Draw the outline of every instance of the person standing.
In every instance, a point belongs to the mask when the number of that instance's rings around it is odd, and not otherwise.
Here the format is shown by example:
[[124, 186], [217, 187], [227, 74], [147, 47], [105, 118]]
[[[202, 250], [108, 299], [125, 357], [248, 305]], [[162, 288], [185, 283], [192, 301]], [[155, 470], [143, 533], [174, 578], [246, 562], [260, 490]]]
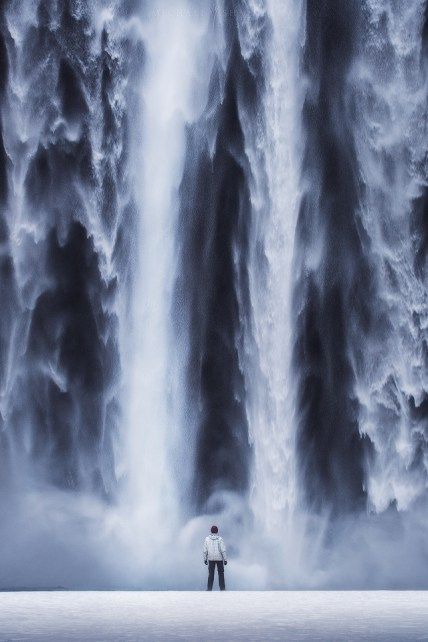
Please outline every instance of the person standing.
[[203, 548], [204, 562], [208, 567], [208, 577], [207, 590], [212, 591], [215, 570], [215, 566], [217, 566], [220, 590], [225, 590], [224, 567], [227, 563], [226, 554], [226, 548], [223, 539], [218, 534], [218, 527], [214, 525], [211, 528], [211, 534], [205, 538], [204, 546]]

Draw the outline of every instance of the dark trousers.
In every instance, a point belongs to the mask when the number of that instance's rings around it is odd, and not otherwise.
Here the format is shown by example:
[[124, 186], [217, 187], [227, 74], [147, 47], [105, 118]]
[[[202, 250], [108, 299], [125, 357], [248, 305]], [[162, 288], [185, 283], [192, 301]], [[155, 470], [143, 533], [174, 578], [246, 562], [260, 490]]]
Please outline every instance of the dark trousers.
[[208, 561], [208, 577], [207, 590], [210, 591], [212, 590], [214, 578], [215, 566], [217, 565], [219, 584], [220, 590], [225, 590], [224, 570], [224, 566], [223, 561]]

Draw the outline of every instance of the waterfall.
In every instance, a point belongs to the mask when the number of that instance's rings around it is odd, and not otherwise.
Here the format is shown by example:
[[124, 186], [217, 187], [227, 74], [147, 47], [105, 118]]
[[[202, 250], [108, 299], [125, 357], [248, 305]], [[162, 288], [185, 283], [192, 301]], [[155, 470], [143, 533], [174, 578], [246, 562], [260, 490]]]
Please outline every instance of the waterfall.
[[[253, 492], [252, 504], [259, 528], [273, 531], [292, 515], [296, 503], [295, 456], [295, 426], [291, 364], [292, 340], [292, 278], [295, 229], [301, 197], [300, 178], [302, 155], [300, 118], [303, 102], [301, 63], [304, 42], [303, 3], [271, 2], [254, 4], [253, 23], [242, 37], [244, 50], [251, 54], [262, 46], [264, 80], [260, 93], [259, 117], [253, 132], [251, 115], [244, 112], [241, 118], [248, 128], [246, 150], [252, 170], [251, 191], [252, 214], [248, 262], [249, 313], [242, 309], [241, 324], [245, 328], [241, 361], [246, 380], [246, 400], [250, 437], [254, 449]], [[257, 24], [263, 24], [266, 34], [262, 42]]]
[[428, 465], [424, 453], [426, 446], [426, 411], [428, 382], [426, 365], [427, 323], [426, 253], [424, 249], [424, 215], [427, 193], [427, 117], [426, 72], [422, 51], [425, 2], [401, 3], [382, 9], [376, 1], [364, 4], [364, 17], [367, 23], [364, 46], [355, 59], [352, 79], [358, 116], [355, 131], [355, 141], [363, 191], [360, 204], [359, 218], [366, 237], [371, 274], [370, 295], [370, 320], [363, 330], [367, 344], [363, 352], [355, 343], [360, 337], [353, 338], [352, 357], [356, 381], [355, 390], [359, 405], [359, 427], [372, 441], [374, 453], [367, 463], [367, 492], [373, 510], [383, 511], [394, 501], [399, 509], [405, 509], [426, 493]]
[[6, 81], [3, 89], [2, 126], [6, 179], [3, 205], [2, 234], [6, 312], [2, 319], [2, 389], [1, 400], [5, 464], [18, 484], [28, 478], [78, 490], [88, 489], [108, 496], [114, 487], [113, 444], [117, 431], [117, 376], [120, 358], [117, 350], [118, 280], [126, 282], [129, 267], [121, 261], [121, 245], [129, 234], [127, 223], [132, 200], [123, 171], [126, 148], [126, 124], [128, 117], [121, 97], [123, 74], [127, 73], [124, 55], [129, 43], [106, 27], [111, 19], [100, 3], [85, 13], [79, 3], [64, 5], [63, 10], [55, 3], [33, 2], [9, 2], [2, 11], [3, 49]]
[[[217, 521], [230, 547], [230, 586], [238, 588], [330, 587], [426, 587], [427, 482], [427, 110], [428, 10], [426, 0], [208, 0], [51, 0], [5, 0], [0, 9], [0, 289], [0, 430], [1, 586], [199, 588], [201, 580], [200, 547], [208, 526]], [[177, 558], [171, 571], [171, 548]]]
[[122, 403], [125, 416], [125, 435], [128, 440], [129, 496], [136, 504], [143, 520], [149, 522], [159, 538], [173, 527], [177, 510], [177, 468], [175, 464], [177, 443], [184, 429], [180, 400], [183, 393], [183, 363], [186, 357], [185, 345], [179, 346], [174, 335], [174, 284], [177, 278], [177, 261], [176, 256], [179, 210], [179, 191], [184, 165], [186, 128], [197, 118], [203, 101], [205, 65], [210, 64], [203, 50], [207, 28], [207, 16], [195, 10], [191, 2], [184, 0], [171, 8], [167, 2], [147, 7], [140, 14], [140, 37], [144, 47], [145, 61], [140, 83], [138, 109], [135, 118], [138, 125], [133, 128], [135, 152], [133, 156], [138, 214], [138, 254], [134, 268], [133, 301], [131, 316], [123, 331], [128, 334], [125, 351], [128, 367]]

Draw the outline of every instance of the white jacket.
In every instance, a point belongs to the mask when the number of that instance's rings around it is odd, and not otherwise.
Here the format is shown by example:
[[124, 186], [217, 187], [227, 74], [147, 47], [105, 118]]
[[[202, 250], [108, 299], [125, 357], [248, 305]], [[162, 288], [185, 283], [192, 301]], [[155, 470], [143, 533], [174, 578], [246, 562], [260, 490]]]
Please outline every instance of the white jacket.
[[215, 534], [210, 534], [205, 540], [203, 549], [204, 561], [226, 561], [226, 548], [223, 539], [219, 535]]

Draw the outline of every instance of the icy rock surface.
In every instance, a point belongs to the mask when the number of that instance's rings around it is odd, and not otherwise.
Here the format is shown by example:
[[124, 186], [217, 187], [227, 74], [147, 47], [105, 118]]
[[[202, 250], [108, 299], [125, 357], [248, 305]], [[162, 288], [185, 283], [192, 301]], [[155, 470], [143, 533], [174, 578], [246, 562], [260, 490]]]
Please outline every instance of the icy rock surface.
[[100, 641], [121, 640], [161, 640], [165, 642], [174, 640], [223, 641], [232, 642], [240, 640], [317, 641], [395, 641], [428, 640], [428, 592], [336, 592], [214, 592], [210, 594], [201, 592], [27, 592], [5, 593], [0, 595], [0, 641], [30, 640], [57, 641], [94, 640]]

